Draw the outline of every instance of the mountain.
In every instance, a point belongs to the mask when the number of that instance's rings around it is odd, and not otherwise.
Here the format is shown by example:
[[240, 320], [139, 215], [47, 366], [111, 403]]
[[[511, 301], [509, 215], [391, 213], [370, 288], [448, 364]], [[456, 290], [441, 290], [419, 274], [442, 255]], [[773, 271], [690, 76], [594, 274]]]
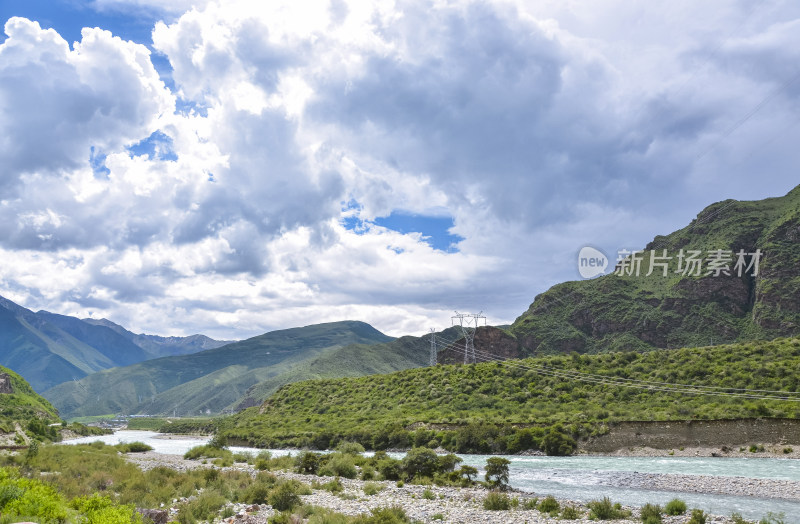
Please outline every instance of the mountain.
[[86, 318], [81, 321], [89, 324], [106, 327], [111, 329], [131, 342], [146, 351], [150, 358], [156, 358], [189, 354], [209, 349], [214, 349], [235, 341], [227, 341], [215, 340], [201, 334], [197, 334], [183, 337], [167, 337], [143, 334], [135, 334], [121, 326], [107, 319], [96, 319]]
[[115, 413], [168, 413], [195, 414], [203, 412], [218, 412], [239, 400], [251, 386], [285, 372], [302, 361], [353, 344], [372, 344], [388, 342], [392, 339], [365, 323], [354, 321], [344, 321], [276, 331], [224, 346], [189, 355], [166, 357], [92, 374], [78, 381], [59, 385], [44, 392], [44, 396], [52, 401], [65, 418]]
[[51, 323], [46, 319], [0, 296], [0, 364], [16, 370], [29, 381], [32, 386], [39, 391], [65, 381], [79, 378], [93, 372], [115, 366], [115, 362], [108, 356]]
[[[235, 412], [245, 408], [259, 405], [282, 386], [290, 383], [314, 379], [348, 377], [355, 377], [376, 374], [382, 374], [427, 365], [429, 361], [430, 345], [430, 337], [405, 336], [390, 342], [371, 345], [356, 344], [343, 347], [304, 361], [279, 374], [262, 381], [248, 389], [243, 398], [230, 408]], [[457, 328], [450, 328], [436, 335], [452, 339], [457, 338]]]
[[147, 335], [135, 335], [110, 321], [88, 321], [44, 311], [34, 312], [0, 296], [0, 364], [15, 369], [39, 392], [67, 381], [73, 381], [100, 370], [129, 365], [166, 354], [205, 349], [226, 343], [198, 335], [187, 337], [159, 337]]
[[[641, 256], [639, 277], [633, 270], [639, 255], [629, 256], [617, 266], [624, 274], [612, 274], [589, 280], [562, 283], [537, 296], [527, 311], [514, 322], [509, 331], [518, 341], [522, 355], [572, 352], [587, 353], [608, 350], [638, 350], [716, 344], [752, 340], [766, 340], [800, 333], [800, 192], [799, 186], [783, 197], [754, 201], [725, 200], [707, 207], [686, 227], [666, 236], [658, 236], [646, 246]], [[676, 273], [681, 263], [686, 270], [690, 251], [700, 251], [703, 261], [700, 275]], [[716, 258], [716, 249], [730, 256], [729, 274], [716, 276], [708, 258]], [[748, 265], [754, 257], [747, 254], [762, 252], [757, 272], [736, 271], [737, 254], [741, 249]], [[660, 262], [668, 262], [668, 273], [665, 277]], [[654, 271], [647, 277], [652, 260]]]
[[[570, 450], [548, 450], [547, 434], [562, 434], [574, 438], [602, 435], [612, 422], [760, 418], [779, 418], [795, 429], [800, 417], [800, 379], [796, 371], [800, 365], [800, 338], [706, 347], [656, 350], [644, 352], [608, 352], [592, 355], [552, 355], [505, 362], [489, 362], [472, 365], [438, 365], [381, 375], [296, 382], [282, 387], [261, 405], [220, 420], [219, 431], [230, 439], [262, 447], [326, 448], [344, 440], [359, 442], [367, 448], [382, 449], [426, 445], [464, 453], [515, 453], [527, 449], [542, 449], [562, 455]], [[707, 395], [709, 388], [715, 388], [716, 395]]]
[[27, 381], [18, 374], [6, 367], [0, 366], [0, 421], [0, 446], [13, 446], [27, 443], [29, 439], [25, 432], [27, 430], [41, 438], [55, 437], [55, 431], [47, 426], [51, 423], [55, 423], [60, 421], [57, 411], [48, 401], [36, 393]]

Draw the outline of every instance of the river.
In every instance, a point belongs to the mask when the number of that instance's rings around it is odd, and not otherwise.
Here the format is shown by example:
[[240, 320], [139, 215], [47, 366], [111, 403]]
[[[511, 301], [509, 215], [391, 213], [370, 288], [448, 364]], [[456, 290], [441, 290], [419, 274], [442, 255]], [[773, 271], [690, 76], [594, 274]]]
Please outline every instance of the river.
[[[736, 512], [749, 519], [760, 519], [769, 512], [784, 513], [786, 524], [800, 524], [800, 503], [775, 499], [635, 489], [619, 485], [620, 479], [631, 472], [717, 476], [726, 477], [736, 476], [758, 479], [774, 479], [800, 481], [800, 461], [793, 459], [759, 458], [665, 457], [616, 457], [592, 456], [555, 457], [505, 455], [510, 462], [510, 483], [512, 487], [537, 494], [585, 502], [606, 496], [625, 505], [640, 506], [648, 502], [662, 504], [676, 497], [686, 501], [689, 508], [700, 508], [713, 514], [726, 515]], [[182, 454], [192, 447], [206, 443], [209, 437], [192, 437], [160, 434], [148, 431], [133, 431], [123, 430], [111, 435], [70, 440], [67, 444], [87, 443], [99, 440], [109, 444], [140, 441], [152, 446], [157, 453]], [[485, 465], [488, 455], [475, 455], [463, 454], [464, 464], [480, 468]], [[264, 450], [242, 447], [231, 447], [231, 451], [257, 453]], [[275, 455], [294, 453], [289, 450], [268, 450]], [[402, 457], [403, 453], [390, 453], [396, 458]]]

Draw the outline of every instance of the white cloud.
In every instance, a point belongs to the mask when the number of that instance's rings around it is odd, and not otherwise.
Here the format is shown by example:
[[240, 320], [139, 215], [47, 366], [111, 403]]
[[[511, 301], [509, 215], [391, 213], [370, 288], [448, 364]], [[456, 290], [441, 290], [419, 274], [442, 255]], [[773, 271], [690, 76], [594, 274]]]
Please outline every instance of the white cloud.
[[[201, 331], [230, 339], [270, 329], [345, 318], [361, 318], [394, 335], [447, 326], [452, 310], [484, 309], [493, 322], [511, 322], [537, 294], [558, 281], [578, 277], [571, 264], [579, 248], [588, 243], [609, 250], [642, 246], [654, 235], [684, 226], [704, 205], [726, 197], [759, 198], [785, 193], [796, 181], [797, 150], [789, 145], [798, 138], [796, 101], [799, 88], [783, 64], [796, 62], [798, 7], [776, 0], [766, 10], [723, 1], [643, 7], [620, 1], [584, 2], [261, 2], [242, 1], [173, 3], [150, 0], [97, 0], [96, 8], [123, 11], [139, 6], [177, 15], [154, 28], [153, 46], [171, 61], [175, 93], [167, 91], [152, 66], [147, 48], [89, 29], [72, 51], [58, 35], [22, 18], [9, 20], [0, 54], [0, 256], [9, 261], [0, 268], [0, 284], [10, 298], [67, 314], [105, 316], [139, 330], [176, 334]], [[341, 226], [342, 209], [367, 221], [399, 210], [453, 216], [460, 240], [456, 254], [434, 250], [420, 238], [372, 226], [357, 234]], [[144, 139], [159, 130], [172, 157], [133, 155], [125, 148]], [[98, 177], [89, 161], [93, 145], [109, 172]], [[174, 113], [175, 99], [194, 110]], [[757, 107], [745, 125], [733, 126]]]
[[5, 23], [6, 40], [0, 47], [0, 111], [4, 117], [0, 120], [0, 162], [3, 166], [0, 176], [0, 186], [14, 186], [24, 173], [43, 173], [58, 174], [85, 165], [92, 147], [100, 154], [118, 149], [123, 145], [143, 139], [153, 131], [158, 116], [172, 107], [174, 99], [160, 80], [150, 61], [149, 52], [144, 46], [115, 38], [109, 32], [96, 29], [84, 29], [82, 41], [71, 50], [66, 42], [52, 29], [42, 30], [38, 23], [21, 18], [12, 18]]

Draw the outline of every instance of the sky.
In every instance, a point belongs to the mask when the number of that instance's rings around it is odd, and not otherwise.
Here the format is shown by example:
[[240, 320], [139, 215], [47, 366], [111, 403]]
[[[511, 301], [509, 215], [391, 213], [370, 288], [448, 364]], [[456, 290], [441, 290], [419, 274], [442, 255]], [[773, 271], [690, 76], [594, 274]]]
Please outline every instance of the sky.
[[0, 261], [0, 295], [31, 309], [112, 320], [136, 332], [240, 339], [276, 329], [347, 319], [362, 320], [391, 335], [420, 334], [450, 326], [455, 311], [485, 314], [489, 324], [510, 324], [539, 294], [558, 282], [579, 279], [577, 253], [588, 245], [610, 253], [643, 248], [653, 237], [684, 227], [708, 204], [727, 199], [751, 200], [784, 195], [800, 182], [800, 4], [789, 0], [726, 0], [653, 2], [548, 0], [447, 1], [41, 0], [0, 1]]

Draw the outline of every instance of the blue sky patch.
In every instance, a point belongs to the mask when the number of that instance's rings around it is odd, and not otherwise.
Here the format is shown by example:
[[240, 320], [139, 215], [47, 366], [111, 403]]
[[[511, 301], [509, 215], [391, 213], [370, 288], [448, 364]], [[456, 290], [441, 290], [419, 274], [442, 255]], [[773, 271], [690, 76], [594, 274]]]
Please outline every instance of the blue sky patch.
[[93, 145], [90, 148], [89, 162], [94, 174], [95, 178], [109, 179], [110, 171], [105, 164], [105, 162], [107, 155], [100, 153]]
[[127, 148], [132, 157], [135, 156], [147, 155], [150, 160], [154, 159], [164, 161], [175, 161], [179, 158], [173, 149], [173, 142], [172, 138], [160, 131], [156, 131], [147, 138]]
[[[365, 232], [370, 224], [372, 224], [404, 234], [413, 233], [419, 233], [423, 236], [423, 240], [436, 250], [452, 253], [458, 251], [456, 244], [464, 238], [449, 232], [454, 225], [454, 219], [449, 216], [432, 216], [400, 212], [393, 212], [389, 216], [376, 218], [372, 221], [363, 221], [356, 215], [347, 216], [342, 219], [342, 224], [349, 230], [359, 233]], [[360, 209], [359, 205], [353, 201], [346, 205], [345, 211], [349, 209]]]

